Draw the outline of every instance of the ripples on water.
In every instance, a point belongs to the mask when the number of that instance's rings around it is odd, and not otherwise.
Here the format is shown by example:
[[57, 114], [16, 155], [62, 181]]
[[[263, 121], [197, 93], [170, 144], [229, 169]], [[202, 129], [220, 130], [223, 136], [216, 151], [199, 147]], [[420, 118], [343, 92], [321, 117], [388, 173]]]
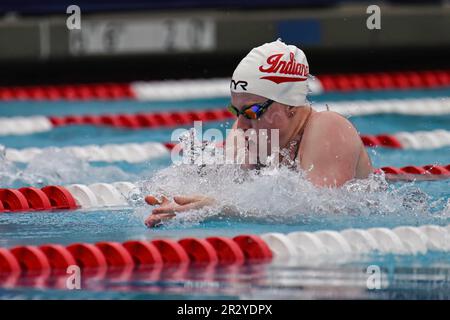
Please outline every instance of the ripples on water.
[[[268, 167], [253, 171], [244, 170], [236, 165], [213, 165], [181, 164], [171, 166], [157, 172], [148, 180], [139, 182], [143, 194], [166, 195], [169, 199], [175, 195], [205, 195], [216, 199], [215, 206], [178, 215], [167, 224], [172, 226], [196, 223], [209, 219], [234, 219], [246, 221], [269, 223], [300, 224], [307, 223], [312, 219], [347, 216], [354, 217], [414, 217], [420, 219], [429, 217], [446, 219], [449, 215], [450, 205], [448, 199], [442, 198], [436, 200], [425, 192], [414, 182], [391, 184], [386, 181], [384, 175], [374, 174], [363, 180], [353, 180], [348, 182], [341, 188], [317, 188], [305, 178], [305, 172], [291, 170], [286, 167]], [[207, 163], [211, 163], [210, 154], [214, 154], [214, 150], [201, 154], [200, 150], [192, 150], [186, 153], [191, 159], [202, 154]], [[189, 141], [184, 141], [184, 151], [187, 145], [193, 146]]]
[[[366, 218], [391, 217], [425, 219], [431, 216], [435, 219], [447, 220], [450, 214], [450, 203], [447, 196], [435, 199], [420, 188], [420, 183], [404, 183], [388, 184], [382, 175], [371, 175], [368, 179], [348, 181], [342, 188], [317, 188], [305, 179], [304, 172], [291, 170], [285, 167], [269, 167], [251, 171], [244, 170], [235, 165], [218, 165], [174, 164], [156, 172], [146, 179], [149, 172], [129, 173], [113, 165], [97, 167], [86, 161], [78, 159], [62, 151], [52, 150], [38, 156], [30, 163], [25, 165], [10, 162], [0, 157], [0, 181], [2, 186], [25, 185], [41, 186], [49, 184], [92, 183], [96, 182], [135, 181], [139, 187], [129, 197], [129, 201], [135, 208], [136, 213], [148, 212], [148, 208], [143, 201], [145, 194], [164, 195], [170, 198], [176, 195], [206, 195], [217, 200], [214, 206], [181, 214], [165, 224], [170, 227], [188, 226], [207, 220], [227, 220], [263, 223], [306, 224], [315, 220], [348, 217]], [[186, 154], [191, 157], [202, 150], [191, 149]], [[187, 145], [192, 145], [189, 140], [184, 142], [185, 150]], [[202, 155], [206, 158], [211, 151]]]

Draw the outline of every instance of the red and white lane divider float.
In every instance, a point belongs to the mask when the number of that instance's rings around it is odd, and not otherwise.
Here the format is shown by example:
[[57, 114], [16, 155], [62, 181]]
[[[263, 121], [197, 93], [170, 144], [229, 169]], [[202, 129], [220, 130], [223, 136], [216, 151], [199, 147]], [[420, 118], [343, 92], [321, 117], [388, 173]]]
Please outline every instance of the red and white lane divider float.
[[[0, 135], [15, 135], [36, 133], [48, 131], [56, 127], [72, 125], [89, 125], [114, 127], [126, 129], [158, 128], [163, 127], [175, 127], [185, 125], [192, 125], [194, 121], [222, 121], [235, 119], [233, 115], [225, 109], [211, 109], [207, 110], [197, 110], [164, 112], [129, 114], [80, 115], [56, 116], [45, 117], [41, 116], [0, 118]], [[314, 107], [319, 111], [330, 109], [346, 116], [359, 116], [384, 113], [395, 113], [409, 115], [433, 116], [438, 115], [450, 114], [450, 99], [444, 98], [425, 98], [423, 99], [402, 99], [345, 101], [315, 104]]]
[[415, 149], [415, 150], [440, 148], [450, 146], [450, 131], [441, 129], [429, 131], [403, 132], [399, 132], [392, 134], [368, 135], [362, 135], [361, 138], [365, 146], [372, 147], [378, 146], [383, 147], [405, 149]]
[[166, 239], [128, 241], [123, 243], [103, 241], [95, 244], [87, 243], [76, 243], [66, 246], [55, 244], [50, 244], [39, 246], [19, 246], [8, 249], [0, 247], [0, 280], [10, 277], [52, 275], [64, 274], [69, 266], [78, 265], [86, 274], [105, 275], [107, 271], [117, 271], [123, 268], [135, 270], [145, 270], [149, 267], [183, 265], [187, 267], [211, 265], [238, 265], [256, 263], [267, 263], [273, 261], [292, 261], [307, 264], [317, 259], [333, 259], [333, 261], [348, 261], [372, 253], [409, 255], [424, 254], [429, 251], [437, 251], [446, 252], [450, 251], [450, 226], [424, 225], [419, 227], [403, 226], [392, 228], [348, 229], [340, 231], [324, 230], [313, 232], [298, 231], [287, 234], [275, 233], [268, 233], [260, 235], [240, 235], [233, 238], [222, 237], [198, 238], [185, 238], [178, 241]]
[[62, 151], [81, 159], [88, 161], [116, 162], [121, 161], [132, 163], [137, 163], [170, 155], [170, 145], [156, 142], [149, 142], [147, 143], [136, 143], [114, 144], [97, 145], [75, 146], [70, 146], [59, 148], [54, 147], [40, 148], [27, 148], [21, 149], [5, 148], [5, 158], [10, 161], [26, 163], [31, 162], [37, 156], [53, 151]]
[[256, 235], [241, 235], [233, 238], [221, 237], [210, 237], [205, 239], [195, 238], [186, 238], [176, 241], [169, 239], [141, 240], [131, 240], [123, 243], [103, 241], [95, 244], [85, 243], [76, 243], [66, 246], [51, 244], [40, 246], [18, 246], [10, 249], [0, 248], [0, 276], [12, 274], [28, 276], [39, 276], [43, 274], [56, 274], [65, 273], [69, 266], [78, 265], [83, 271], [88, 273], [94, 271], [96, 275], [109, 271], [116, 271], [121, 268], [132, 268], [136, 270], [162, 265], [166, 266], [183, 265], [189, 266], [214, 265], [241, 265], [245, 263], [258, 263], [272, 261], [272, 252], [264, 241]]
[[362, 116], [376, 114], [398, 114], [405, 115], [432, 116], [450, 114], [450, 100], [446, 97], [441, 97], [439, 98], [404, 99], [388, 99], [366, 100], [343, 101], [314, 104], [313, 106], [316, 110], [321, 111], [327, 110], [327, 106], [331, 110], [339, 113], [345, 116]]
[[[80, 184], [74, 184], [66, 186], [47, 186], [40, 189], [33, 187], [26, 187], [18, 189], [6, 188], [0, 189], [0, 213], [11, 212], [11, 213], [18, 212], [50, 210], [67, 210], [101, 208], [125, 208], [130, 207], [129, 199], [136, 195], [140, 195], [140, 190], [138, 186], [130, 182], [117, 182], [113, 183], [96, 183], [88, 185]], [[421, 166], [407, 166], [402, 168], [390, 167], [384, 167], [376, 170], [382, 171], [389, 177], [397, 178], [395, 180], [429, 180], [446, 179], [450, 178], [450, 164], [446, 166], [433, 165]]]
[[[181, 80], [142, 82], [135, 82], [123, 84], [114, 84], [110, 83], [98, 84], [57, 85], [18, 87], [6, 87], [0, 88], [0, 100], [8, 101], [13, 100], [34, 100], [38, 101], [47, 100], [110, 100], [133, 99], [149, 101], [179, 100], [220, 97], [229, 97], [229, 90], [230, 78], [216, 78], [215, 79]], [[426, 88], [437, 88], [450, 86], [450, 70], [440, 71], [423, 71], [353, 74], [320, 75], [309, 79], [309, 83], [312, 94], [319, 94], [323, 92], [343, 91], [405, 89]]]
[[[136, 143], [114, 144], [96, 145], [76, 146], [37, 148], [33, 147], [20, 149], [8, 148], [4, 149], [6, 159], [15, 162], [27, 163], [32, 161], [37, 156], [53, 151], [62, 151], [84, 160], [89, 161], [115, 162], [122, 161], [133, 163], [137, 163], [168, 156], [175, 144], [169, 143], [147, 142], [149, 143]], [[415, 149], [415, 150], [440, 148], [450, 146], [450, 131], [444, 130], [434, 130], [432, 131], [404, 132], [400, 132], [393, 134], [369, 135], [362, 135], [361, 138], [365, 146], [370, 147], [382, 147], [404, 149]]]

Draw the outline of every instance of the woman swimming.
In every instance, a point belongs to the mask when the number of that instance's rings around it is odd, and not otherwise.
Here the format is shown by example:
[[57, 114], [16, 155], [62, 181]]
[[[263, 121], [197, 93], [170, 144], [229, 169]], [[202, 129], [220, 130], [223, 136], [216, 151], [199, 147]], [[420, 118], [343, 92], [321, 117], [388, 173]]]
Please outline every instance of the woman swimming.
[[[231, 82], [231, 104], [228, 109], [237, 117], [232, 129], [244, 134], [248, 131], [259, 132], [276, 132], [277, 139], [268, 138], [268, 150], [273, 150], [271, 144], [276, 141], [279, 145], [279, 150], [284, 150], [278, 156], [280, 165], [287, 165], [304, 171], [308, 180], [315, 185], [321, 187], [339, 187], [349, 180], [366, 178], [374, 171], [369, 157], [355, 127], [345, 118], [337, 113], [330, 111], [319, 112], [314, 110], [307, 101], [308, 88], [307, 83], [309, 68], [305, 53], [294, 45], [288, 45], [278, 40], [253, 49], [239, 64], [235, 70]], [[176, 213], [204, 207], [214, 203], [214, 199], [202, 195], [184, 196], [175, 196], [172, 201], [163, 196], [161, 201], [150, 195], [145, 198], [149, 205], [159, 205], [146, 220], [145, 224], [150, 227], [156, 226], [165, 220], [174, 217]], [[242, 145], [232, 143], [235, 137], [229, 135], [225, 145], [232, 148], [233, 157], [238, 154]], [[247, 169], [256, 169], [261, 166], [261, 159], [255, 162], [248, 161], [251, 157], [247, 156], [242, 166]], [[250, 149], [249, 141], [244, 147]]]

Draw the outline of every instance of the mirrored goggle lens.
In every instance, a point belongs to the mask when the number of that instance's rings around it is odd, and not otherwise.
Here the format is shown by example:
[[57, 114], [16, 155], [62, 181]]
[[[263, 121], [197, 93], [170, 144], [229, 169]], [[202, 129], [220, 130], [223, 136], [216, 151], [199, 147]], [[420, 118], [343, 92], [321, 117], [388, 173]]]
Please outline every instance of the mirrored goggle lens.
[[258, 114], [259, 108], [256, 112], [253, 108], [248, 108], [250, 109], [246, 109], [244, 112], [247, 118], [252, 119], [256, 119], [258, 118]]
[[253, 119], [258, 119], [261, 114], [262, 107], [258, 105], [254, 105], [244, 111], [245, 113]]

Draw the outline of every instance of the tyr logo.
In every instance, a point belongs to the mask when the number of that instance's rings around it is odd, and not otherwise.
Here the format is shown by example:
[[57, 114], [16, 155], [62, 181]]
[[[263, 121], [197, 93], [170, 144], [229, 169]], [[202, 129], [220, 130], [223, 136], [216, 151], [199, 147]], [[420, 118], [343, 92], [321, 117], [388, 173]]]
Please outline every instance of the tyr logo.
[[232, 89], [237, 90], [237, 86], [238, 88], [239, 84], [242, 89], [243, 90], [247, 91], [246, 86], [247, 88], [248, 82], [246, 81], [239, 81], [241, 80], [237, 81], [231, 80], [230, 88], [232, 85], [233, 87], [234, 88]]

